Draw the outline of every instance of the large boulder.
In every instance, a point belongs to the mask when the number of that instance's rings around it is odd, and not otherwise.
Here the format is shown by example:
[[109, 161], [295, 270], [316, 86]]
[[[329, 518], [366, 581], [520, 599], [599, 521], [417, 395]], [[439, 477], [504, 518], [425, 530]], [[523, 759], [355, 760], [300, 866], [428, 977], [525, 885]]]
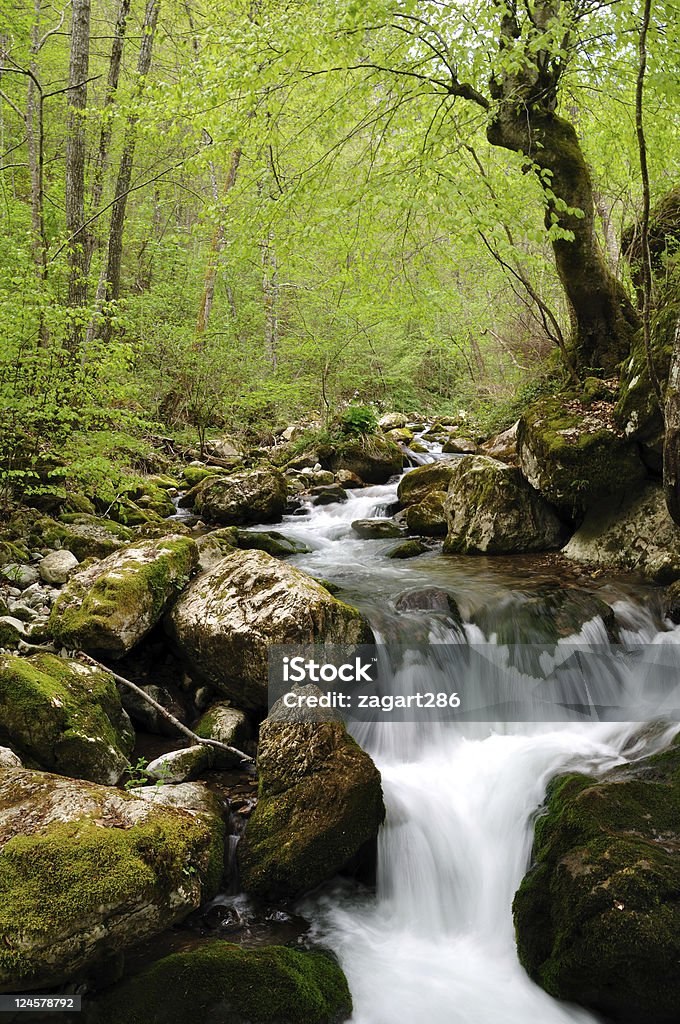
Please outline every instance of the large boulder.
[[349, 865], [374, 856], [374, 845], [384, 814], [380, 775], [370, 757], [356, 744], [341, 722], [301, 722], [277, 720], [275, 713], [261, 725], [257, 764], [259, 775], [259, 799], [237, 851], [241, 882], [246, 891], [268, 897], [294, 897], [312, 889]]
[[340, 1024], [351, 1016], [352, 1002], [346, 980], [336, 961], [326, 952], [308, 952], [281, 946], [266, 946], [248, 949], [220, 940], [212, 940], [190, 950], [172, 954], [143, 969], [138, 975], [115, 986], [89, 1004], [84, 1024], [184, 1024], [188, 1021], [204, 1021], [210, 1024]]
[[116, 784], [126, 767], [134, 742], [134, 734], [112, 676], [95, 668], [43, 653], [26, 658], [10, 655], [0, 656], [0, 739], [27, 760], [49, 770], [104, 784]]
[[56, 640], [69, 649], [80, 648], [93, 655], [120, 658], [148, 633], [161, 617], [169, 601], [186, 585], [198, 565], [198, 551], [194, 541], [184, 536], [169, 536], [157, 541], [149, 540], [133, 544], [82, 570], [67, 585], [53, 607], [50, 619], [50, 627]]
[[517, 438], [519, 421], [516, 421], [511, 427], [485, 441], [481, 446], [483, 453], [492, 457], [505, 461], [515, 463], [517, 459]]
[[211, 477], [198, 484], [193, 493], [193, 507], [197, 513], [212, 521], [229, 526], [234, 526], [278, 521], [282, 517], [287, 499], [287, 488], [285, 478], [279, 469], [268, 467], [244, 471], [227, 476]]
[[514, 911], [520, 959], [531, 976], [553, 996], [585, 1004], [618, 1024], [677, 1024], [680, 1001], [680, 777], [680, 748], [677, 744], [666, 753], [615, 769], [599, 780], [576, 773], [556, 780], [550, 788], [545, 814], [536, 821], [534, 863], [515, 896]]
[[446, 493], [460, 459], [442, 459], [416, 468], [404, 474], [399, 483], [397, 494], [400, 503], [407, 507], [422, 503], [434, 496], [436, 500], [442, 493]]
[[655, 581], [668, 582], [680, 577], [680, 529], [673, 522], [667, 512], [662, 489], [659, 485], [649, 483], [636, 497], [620, 497], [588, 513], [583, 523], [564, 548], [563, 553], [574, 561], [590, 566], [601, 566], [635, 571]]
[[452, 468], [446, 504], [448, 531], [444, 543], [444, 552], [468, 554], [501, 554], [551, 550], [559, 548], [564, 540], [565, 532], [564, 527], [551, 507], [524, 479], [518, 469], [486, 456], [462, 456]]
[[392, 476], [401, 472], [404, 459], [402, 449], [386, 436], [376, 434], [344, 439], [336, 445], [319, 447], [319, 458], [322, 466], [336, 473], [342, 469], [355, 474], [367, 484], [385, 484]]
[[541, 399], [522, 415], [518, 429], [518, 450], [520, 467], [527, 481], [566, 517], [578, 519], [590, 508], [615, 494], [629, 493], [639, 487], [647, 474], [636, 447], [614, 423], [613, 404], [603, 401], [590, 405], [577, 397], [561, 396]]
[[216, 892], [223, 871], [224, 833], [222, 823], [214, 817], [156, 805], [116, 789], [23, 769], [0, 769], [0, 934], [0, 991], [25, 991], [59, 985], [87, 975], [96, 965], [181, 920]]
[[267, 706], [269, 648], [272, 644], [345, 643], [371, 643], [372, 635], [366, 622], [357, 610], [337, 600], [321, 585], [301, 571], [259, 550], [234, 550], [211, 570], [199, 576], [188, 588], [174, 607], [166, 624], [194, 678], [212, 686], [227, 697], [239, 708], [259, 710]]

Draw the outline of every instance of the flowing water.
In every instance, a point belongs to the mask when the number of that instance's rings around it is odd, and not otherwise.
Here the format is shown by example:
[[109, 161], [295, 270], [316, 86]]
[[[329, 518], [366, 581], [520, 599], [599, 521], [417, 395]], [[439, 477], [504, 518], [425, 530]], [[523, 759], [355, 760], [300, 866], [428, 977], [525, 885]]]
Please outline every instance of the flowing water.
[[[306, 901], [303, 913], [312, 919], [316, 936], [337, 952], [353, 992], [355, 1024], [561, 1024], [597, 1021], [591, 1013], [553, 1000], [530, 981], [517, 960], [511, 912], [512, 898], [530, 861], [534, 818], [550, 778], [568, 768], [597, 773], [663, 746], [678, 727], [644, 731], [634, 724], [588, 722], [559, 725], [498, 723], [473, 726], [413, 723], [357, 726], [357, 740], [372, 754], [381, 771], [388, 817], [379, 839], [377, 892], [373, 895], [342, 884]], [[421, 586], [439, 586], [455, 596], [463, 614], [468, 640], [487, 639], [469, 619], [481, 607], [518, 608], [540, 585], [573, 586], [597, 591], [616, 611], [624, 640], [662, 644], [680, 642], [680, 634], [661, 618], [657, 593], [650, 587], [623, 579], [595, 583], [584, 578], [564, 580], [570, 571], [551, 558], [468, 558], [427, 554], [406, 562], [391, 561], [385, 554], [396, 541], [361, 540], [350, 531], [352, 520], [383, 514], [396, 499], [396, 483], [351, 493], [347, 503], [311, 509], [307, 517], [289, 516], [280, 529], [312, 550], [292, 560], [306, 571], [343, 586], [342, 596], [363, 609], [381, 639], [433, 644], [462, 639], [442, 613], [397, 613], [394, 600], [401, 592]], [[603, 621], [596, 617], [584, 625], [578, 638], [582, 642], [608, 643]]]

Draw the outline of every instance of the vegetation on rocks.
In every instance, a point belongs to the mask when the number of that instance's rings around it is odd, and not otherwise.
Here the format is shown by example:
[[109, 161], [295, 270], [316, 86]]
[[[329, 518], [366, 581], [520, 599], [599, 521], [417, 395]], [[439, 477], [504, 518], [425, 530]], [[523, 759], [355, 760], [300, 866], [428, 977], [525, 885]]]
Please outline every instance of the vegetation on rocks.
[[69, 649], [82, 649], [96, 656], [103, 655], [119, 658], [140, 641], [160, 619], [168, 603], [187, 583], [197, 567], [198, 553], [194, 540], [179, 536], [170, 536], [160, 540], [135, 543], [80, 571], [63, 590], [52, 611], [50, 625], [55, 638]]
[[135, 738], [112, 677], [99, 670], [75, 661], [68, 661], [49, 654], [39, 654], [26, 658], [8, 655], [0, 658], [0, 735], [2, 742], [12, 747], [24, 760], [45, 769], [103, 784], [116, 784], [127, 765]]
[[679, 954], [680, 878], [676, 849], [680, 833], [680, 749], [677, 744], [668, 752], [613, 770], [599, 781], [576, 773], [556, 780], [551, 786], [544, 815], [536, 821], [535, 862], [515, 896], [514, 911], [520, 959], [533, 978], [553, 995], [589, 1006], [619, 1024], [636, 1024], [644, 1018], [663, 1024], [675, 1022], [680, 995], [676, 965]]
[[273, 897], [293, 897], [310, 890], [348, 866], [360, 868], [362, 860], [370, 862], [375, 856], [374, 846], [384, 815], [380, 776], [370, 757], [354, 742], [340, 722], [290, 722], [279, 720], [274, 714], [261, 725], [258, 751], [259, 799], [237, 852], [241, 882], [247, 892]]
[[90, 1007], [86, 1017], [87, 1024], [183, 1024], [192, 1017], [232, 1024], [341, 1024], [351, 1015], [352, 1003], [347, 983], [340, 968], [330, 955], [323, 952], [308, 952], [273, 946], [247, 949], [222, 941], [211, 941], [187, 952], [177, 953], [156, 962], [128, 981], [111, 989]]

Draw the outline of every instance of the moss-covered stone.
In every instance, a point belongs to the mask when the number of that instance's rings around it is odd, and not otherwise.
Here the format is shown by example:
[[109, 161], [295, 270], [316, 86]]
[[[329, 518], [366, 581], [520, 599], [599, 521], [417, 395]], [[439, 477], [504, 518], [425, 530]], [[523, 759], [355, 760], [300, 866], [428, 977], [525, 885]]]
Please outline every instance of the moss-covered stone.
[[371, 643], [372, 634], [365, 620], [357, 610], [337, 600], [309, 576], [288, 564], [258, 550], [243, 551], [236, 549], [229, 554], [211, 570], [200, 575], [179, 599], [167, 621], [167, 626], [190, 670], [193, 678], [211, 685], [241, 708], [255, 710], [267, 707], [269, 647], [273, 644], [340, 643]]
[[37, 537], [41, 544], [48, 547], [62, 547], [72, 551], [80, 561], [90, 557], [103, 558], [130, 542], [133, 535], [131, 529], [107, 519], [85, 514], [65, 514], [60, 517], [59, 521], [44, 519], [38, 524]]
[[287, 490], [285, 478], [273, 465], [223, 476], [210, 477], [197, 485], [192, 492], [194, 511], [212, 521], [226, 525], [244, 525], [277, 521], [282, 517], [287, 499]]
[[256, 549], [262, 550], [275, 557], [286, 557], [298, 554], [307, 553], [311, 550], [305, 545], [275, 531], [259, 531], [238, 530], [236, 534], [236, 543], [238, 547], [245, 550]]
[[143, 541], [120, 550], [77, 574], [64, 589], [53, 608], [49, 624], [57, 641], [70, 649], [79, 648], [97, 656], [104, 655], [118, 659], [133, 647], [160, 619], [169, 601], [181, 591], [197, 568], [198, 553], [195, 541], [183, 536], [170, 536], [157, 541]]
[[446, 506], [448, 529], [443, 551], [454, 554], [501, 554], [551, 550], [560, 547], [565, 537], [565, 529], [553, 510], [537, 491], [528, 484], [518, 469], [486, 456], [461, 456], [452, 468]]
[[407, 531], [405, 526], [393, 519], [381, 517], [367, 519], [355, 520], [351, 523], [351, 527], [354, 533], [362, 539], [371, 540], [375, 540], [392, 539], [405, 536]]
[[420, 504], [428, 500], [432, 496], [447, 492], [451, 478], [458, 460], [450, 459], [442, 459], [432, 463], [418, 467], [408, 472], [401, 478], [398, 488], [398, 499], [403, 505], [408, 506]]
[[520, 467], [528, 482], [565, 516], [578, 519], [590, 508], [617, 494], [632, 493], [642, 485], [646, 472], [637, 448], [614, 423], [612, 405], [593, 409], [578, 396], [561, 395], [542, 398], [522, 415], [518, 429], [518, 448]]
[[677, 1024], [680, 1001], [680, 805], [680, 748], [676, 744], [670, 751], [614, 770], [599, 781], [576, 773], [560, 778], [550, 787], [545, 814], [536, 821], [535, 862], [515, 895], [514, 912], [520, 959], [530, 975], [552, 995], [587, 1005], [618, 1024], [638, 1024], [642, 1021]]
[[587, 514], [581, 526], [563, 549], [563, 554], [579, 563], [591, 566], [600, 566], [635, 571], [655, 581], [670, 582], [680, 577], [680, 530], [673, 522], [668, 514], [661, 487], [650, 482], [636, 495], [621, 496]]
[[389, 549], [386, 553], [388, 558], [398, 560], [416, 557], [428, 550], [427, 546], [420, 539], [409, 539]]
[[46, 769], [100, 783], [116, 784], [127, 766], [135, 738], [129, 720], [123, 709], [115, 683], [111, 676], [92, 667], [47, 654], [36, 654], [27, 659], [8, 655], [0, 658], [0, 738], [24, 758]]
[[292, 897], [312, 889], [341, 870], [370, 849], [384, 816], [380, 774], [370, 758], [355, 742], [340, 722], [286, 722], [269, 718], [261, 726], [257, 763], [259, 775], [259, 799], [237, 851], [241, 881], [246, 891], [265, 896]]
[[210, 477], [224, 475], [225, 471], [218, 468], [203, 466], [186, 466], [182, 473], [183, 479], [187, 487], [192, 488], [203, 481]]
[[222, 941], [211, 941], [192, 951], [173, 954], [144, 969], [139, 975], [115, 987], [95, 1001], [87, 1013], [84, 1024], [186, 1024], [191, 1020], [209, 1021], [213, 1024], [340, 1024], [350, 1016], [352, 1008], [351, 998], [345, 977], [333, 957], [321, 952], [304, 952], [280, 946], [247, 949]]
[[138, 943], [187, 915], [215, 893], [223, 870], [224, 838], [221, 823], [210, 817], [157, 806], [114, 789], [22, 769], [0, 770], [0, 952], [0, 990], [23, 991], [70, 982], [88, 972], [103, 958]]
[[424, 536], [445, 536], [447, 531], [447, 521], [445, 509], [446, 493], [442, 491], [433, 491], [419, 503], [408, 505], [405, 514], [405, 521], [410, 532]]
[[387, 436], [376, 434], [357, 437], [351, 437], [332, 445], [320, 445], [318, 451], [319, 460], [322, 466], [334, 473], [340, 470], [346, 470], [355, 474], [365, 482], [371, 484], [382, 484], [387, 482], [392, 476], [401, 472], [404, 458], [401, 448]]

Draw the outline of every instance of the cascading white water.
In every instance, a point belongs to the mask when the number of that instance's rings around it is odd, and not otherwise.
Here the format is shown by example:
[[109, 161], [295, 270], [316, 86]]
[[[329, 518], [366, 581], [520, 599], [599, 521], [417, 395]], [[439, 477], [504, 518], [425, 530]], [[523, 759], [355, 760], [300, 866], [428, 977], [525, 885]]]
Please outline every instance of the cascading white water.
[[[636, 742], [636, 725], [592, 723], [555, 725], [535, 724], [479, 726], [464, 731], [454, 724], [407, 723], [357, 727], [357, 738], [374, 757], [381, 771], [388, 817], [379, 840], [377, 895], [373, 898], [342, 886], [307, 901], [303, 911], [314, 923], [317, 937], [337, 952], [354, 995], [354, 1024], [584, 1024], [598, 1019], [580, 1008], [556, 1002], [530, 981], [517, 960], [511, 912], [512, 898], [529, 864], [535, 813], [542, 803], [548, 781], [564, 769], [598, 772], [667, 745], [675, 728]], [[370, 616], [375, 609], [379, 618], [397, 592], [416, 585], [441, 583], [443, 573], [454, 573], [468, 587], [473, 560], [423, 558], [396, 565], [384, 556], [393, 541], [362, 541], [351, 533], [350, 521], [372, 515], [395, 498], [394, 485], [354, 492], [347, 503], [312, 509], [307, 519], [288, 518], [282, 531], [313, 549], [294, 560], [309, 572], [342, 583]], [[651, 612], [622, 596], [615, 606], [625, 641], [678, 642], [680, 634], [663, 631]], [[583, 627], [582, 642], [607, 642], [603, 623], [597, 618]], [[440, 625], [429, 638], [437, 643], [447, 639]], [[498, 581], [473, 583], [488, 593]], [[467, 626], [469, 639], [481, 639], [477, 627]]]

